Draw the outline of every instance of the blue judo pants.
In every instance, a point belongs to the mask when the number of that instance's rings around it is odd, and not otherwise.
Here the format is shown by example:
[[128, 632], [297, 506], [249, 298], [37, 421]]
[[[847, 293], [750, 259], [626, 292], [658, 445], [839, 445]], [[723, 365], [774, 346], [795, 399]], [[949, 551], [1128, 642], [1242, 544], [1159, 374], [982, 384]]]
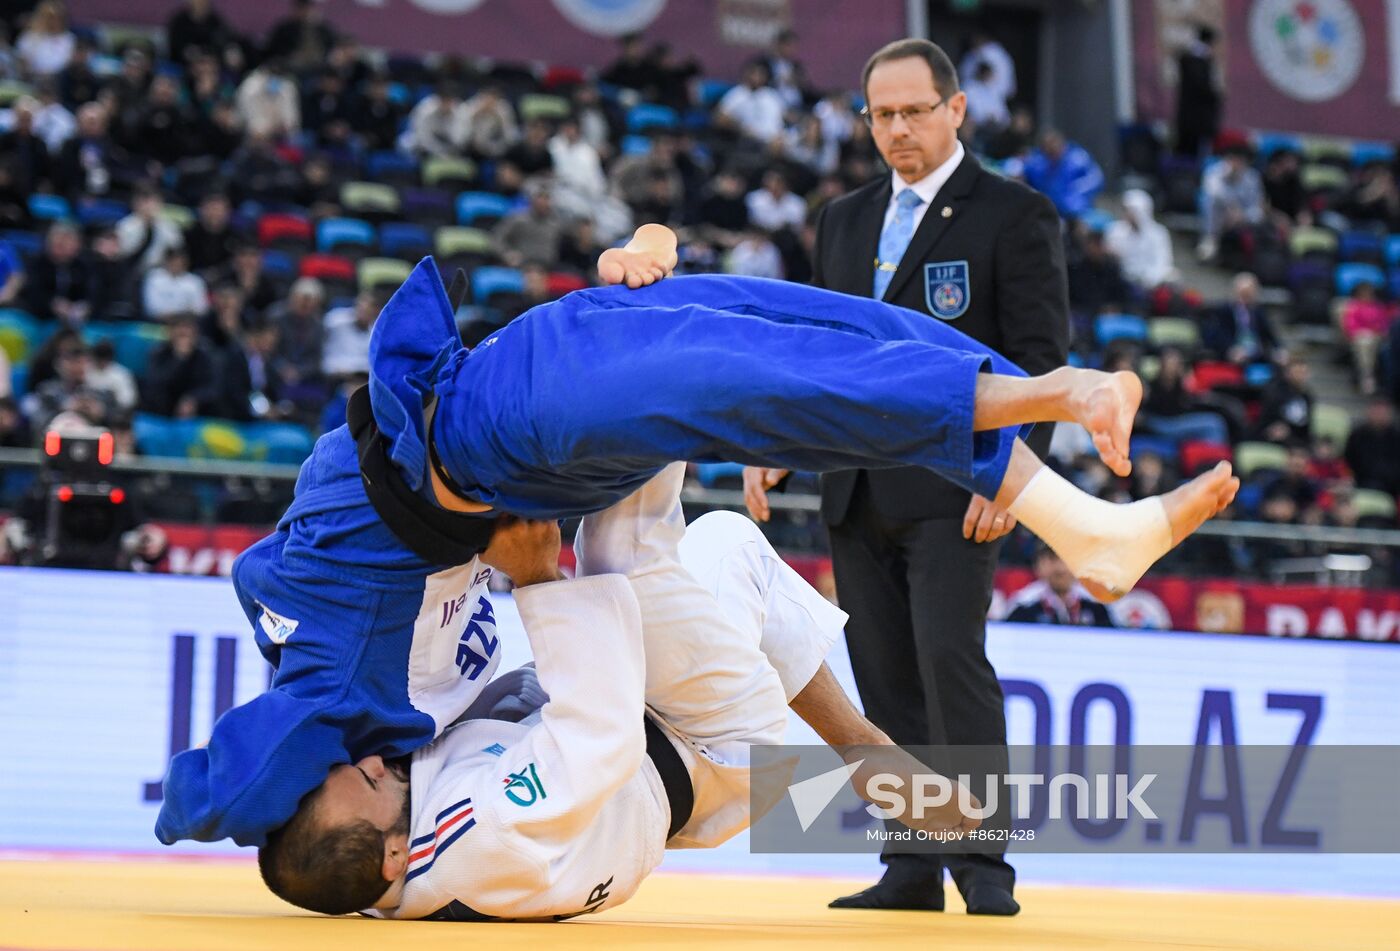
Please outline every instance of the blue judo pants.
[[972, 433], [975, 387], [978, 372], [1026, 376], [1010, 361], [937, 319], [889, 304], [779, 281], [721, 276], [670, 278], [638, 291], [619, 287], [581, 291], [532, 310], [444, 369], [433, 386], [439, 399], [432, 432], [444, 468], [467, 494], [504, 512], [531, 518], [560, 518], [596, 512], [629, 495], [670, 460], [727, 461], [811, 471], [920, 465], [984, 497], [997, 495], [1018, 429]]

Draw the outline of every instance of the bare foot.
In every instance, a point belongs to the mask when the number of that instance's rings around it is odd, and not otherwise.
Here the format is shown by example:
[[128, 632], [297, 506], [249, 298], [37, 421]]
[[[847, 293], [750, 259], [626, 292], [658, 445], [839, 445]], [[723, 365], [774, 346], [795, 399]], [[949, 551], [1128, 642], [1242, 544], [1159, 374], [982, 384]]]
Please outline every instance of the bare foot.
[[632, 289], [649, 285], [670, 275], [678, 262], [676, 234], [668, 228], [653, 223], [638, 228], [633, 237], [624, 248], [614, 248], [603, 252], [598, 261], [598, 270], [601, 280], [608, 285], [625, 284]]
[[[1171, 547], [1178, 545], [1198, 529], [1204, 522], [1217, 515], [1232, 503], [1240, 486], [1240, 480], [1233, 476], [1231, 463], [1221, 462], [1216, 467], [1161, 497], [1161, 502], [1171, 529]], [[1081, 577], [1079, 582], [1097, 599], [1106, 603], [1114, 601], [1126, 594], [1128, 590], [1109, 586]]]
[[1072, 384], [1070, 406], [1075, 419], [1089, 431], [1096, 449], [1104, 463], [1118, 476], [1125, 477], [1131, 473], [1129, 450], [1132, 427], [1143, 393], [1141, 381], [1133, 372], [1121, 371], [1110, 374], [1091, 370], [1080, 370]]

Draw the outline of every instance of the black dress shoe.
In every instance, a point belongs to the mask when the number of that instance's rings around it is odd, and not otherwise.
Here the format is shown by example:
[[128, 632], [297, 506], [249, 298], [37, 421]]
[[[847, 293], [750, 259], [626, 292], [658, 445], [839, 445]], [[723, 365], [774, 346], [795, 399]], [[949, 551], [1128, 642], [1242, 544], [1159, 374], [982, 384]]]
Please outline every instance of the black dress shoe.
[[944, 896], [941, 879], [942, 869], [936, 868], [936, 877], [931, 877], [927, 874], [911, 874], [912, 870], [905, 870], [900, 863], [891, 863], [878, 883], [858, 893], [838, 898], [829, 903], [830, 908], [848, 908], [898, 910], [944, 911]]
[[1020, 905], [1008, 890], [997, 885], [986, 883], [970, 885], [965, 895], [967, 915], [1015, 916], [1020, 910]]

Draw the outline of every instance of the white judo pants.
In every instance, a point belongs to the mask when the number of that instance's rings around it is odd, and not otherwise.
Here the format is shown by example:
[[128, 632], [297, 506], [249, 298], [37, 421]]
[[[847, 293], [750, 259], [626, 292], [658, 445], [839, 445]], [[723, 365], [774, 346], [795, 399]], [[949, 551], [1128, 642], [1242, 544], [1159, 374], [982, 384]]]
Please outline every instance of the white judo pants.
[[706, 848], [718, 845], [750, 825], [749, 745], [781, 743], [786, 729], [788, 702], [808, 684], [844, 627], [846, 614], [824, 599], [779, 557], [755, 524], [734, 512], [709, 513], [685, 528], [679, 497], [686, 466], [675, 462], [631, 496], [601, 513], [585, 517], [575, 542], [579, 574], [622, 573], [630, 578], [642, 611], [646, 673], [645, 700], [650, 709], [671, 734], [689, 770], [696, 798], [690, 821], [667, 843], [670, 848]]

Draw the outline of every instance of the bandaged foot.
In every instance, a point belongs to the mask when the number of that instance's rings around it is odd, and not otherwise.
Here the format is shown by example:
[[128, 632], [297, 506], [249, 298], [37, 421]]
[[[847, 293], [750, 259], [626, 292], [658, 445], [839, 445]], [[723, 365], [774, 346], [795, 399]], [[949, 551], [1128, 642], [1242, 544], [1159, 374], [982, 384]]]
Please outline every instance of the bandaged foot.
[[609, 285], [624, 284], [633, 289], [649, 285], [670, 275], [678, 262], [676, 234], [670, 229], [660, 224], [645, 224], [638, 228], [625, 248], [615, 248], [604, 251], [597, 264], [600, 280]]
[[1100, 601], [1110, 602], [1124, 596], [1156, 561], [1232, 502], [1240, 484], [1224, 461], [1210, 471], [1164, 495], [1125, 504], [1115, 504], [1089, 496], [1047, 467], [1040, 468], [1008, 508], [1012, 514], [1055, 551], [1089, 592]]
[[1143, 395], [1142, 383], [1136, 374], [1124, 371], [1109, 373], [1087, 370], [1075, 370], [1069, 397], [1069, 407], [1074, 417], [1090, 434], [1103, 462], [1116, 474], [1123, 478], [1130, 474], [1129, 445], [1133, 422]]

